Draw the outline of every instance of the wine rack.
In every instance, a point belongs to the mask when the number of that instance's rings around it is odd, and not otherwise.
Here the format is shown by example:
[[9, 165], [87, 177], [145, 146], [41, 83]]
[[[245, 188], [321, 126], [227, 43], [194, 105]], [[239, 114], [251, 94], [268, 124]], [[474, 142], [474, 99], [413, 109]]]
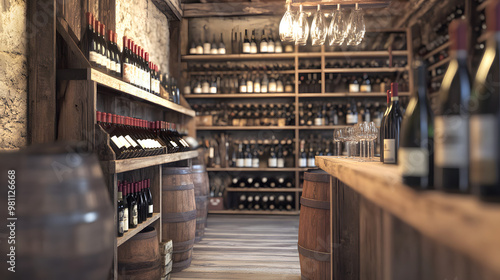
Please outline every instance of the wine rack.
[[[186, 67], [193, 64], [201, 64], [226, 62], [233, 63], [245, 63], [274, 64], [281, 59], [286, 64], [293, 63], [295, 70], [286, 70], [286, 74], [291, 75], [294, 80], [295, 93], [228, 93], [206, 94], [187, 94], [183, 96], [191, 102], [197, 102], [214, 99], [223, 101], [238, 100], [250, 102], [260, 100], [285, 100], [295, 103], [295, 125], [291, 126], [197, 126], [197, 131], [201, 133], [211, 133], [226, 132], [241, 133], [247, 131], [273, 131], [293, 134], [293, 139], [299, 139], [301, 134], [316, 131], [326, 133], [348, 125], [306, 126], [299, 126], [299, 115], [298, 104], [306, 99], [322, 101], [322, 98], [329, 98], [333, 101], [337, 98], [379, 98], [381, 102], [385, 102], [386, 92], [380, 92], [326, 92], [325, 87], [326, 76], [330, 73], [349, 74], [378, 73], [393, 75], [408, 73], [409, 77], [409, 88], [412, 88], [413, 78], [411, 67], [411, 51], [405, 50], [363, 51], [333, 52], [322, 46], [317, 52], [303, 51], [299, 48], [295, 48], [293, 53], [257, 54], [194, 55], [181, 55], [181, 60]], [[206, 169], [211, 173], [223, 172], [233, 174], [252, 174], [256, 172], [270, 172], [274, 174], [286, 173], [293, 174], [296, 187], [285, 189], [279, 191], [295, 193], [295, 207], [293, 211], [275, 211], [225, 210], [209, 211], [209, 213], [244, 214], [258, 214], [271, 215], [280, 214], [293, 215], [298, 213], [301, 190], [299, 181], [301, 174], [308, 169], [298, 167], [299, 158], [299, 141], [295, 141], [294, 147], [295, 167], [281, 168], [261, 168], [211, 167]], [[326, 59], [342, 59], [347, 57], [361, 59], [387, 59], [389, 65], [382, 67], [347, 68], [326, 68]], [[299, 93], [299, 74], [317, 74], [322, 89], [314, 93]], [[228, 71], [191, 71], [189, 68], [184, 68], [188, 78], [192, 76], [236, 74]], [[251, 193], [268, 191], [261, 188], [255, 190], [248, 188], [229, 188], [225, 189], [228, 193], [239, 192], [246, 192]], [[409, 62], [403, 67], [393, 67], [393, 58], [404, 58]], [[314, 69], [305, 69], [308, 61], [314, 61]], [[258, 71], [250, 69], [247, 73], [266, 73], [265, 69]], [[408, 30], [400, 29], [390, 31], [407, 34]], [[409, 96], [410, 92], [401, 92], [400, 96]], [[274, 74], [281, 74], [278, 69]], [[238, 75], [246, 72], [237, 71]], [[408, 39], [407, 46], [411, 45]], [[276, 190], [269, 190], [270, 193]]]

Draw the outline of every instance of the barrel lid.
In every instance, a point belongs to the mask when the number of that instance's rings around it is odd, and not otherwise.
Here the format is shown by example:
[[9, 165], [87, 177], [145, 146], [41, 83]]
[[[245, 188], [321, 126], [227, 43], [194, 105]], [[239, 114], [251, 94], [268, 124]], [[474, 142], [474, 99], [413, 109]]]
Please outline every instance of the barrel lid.
[[318, 169], [309, 169], [308, 171], [304, 173], [304, 180], [307, 181], [316, 182], [320, 182], [329, 183], [330, 181], [330, 175], [326, 172], [324, 170]]

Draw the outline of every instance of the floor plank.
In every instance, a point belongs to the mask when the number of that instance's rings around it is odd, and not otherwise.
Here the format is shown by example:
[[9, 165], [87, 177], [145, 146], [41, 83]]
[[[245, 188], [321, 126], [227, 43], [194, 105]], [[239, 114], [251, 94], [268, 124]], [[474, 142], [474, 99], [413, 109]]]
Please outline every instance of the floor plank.
[[298, 216], [246, 216], [209, 215], [207, 226], [203, 240], [194, 246], [192, 265], [184, 271], [172, 274], [172, 280], [191, 280], [200, 279], [213, 280], [217, 279], [222, 280], [226, 279], [237, 280], [300, 280], [300, 267], [297, 249], [298, 223]]

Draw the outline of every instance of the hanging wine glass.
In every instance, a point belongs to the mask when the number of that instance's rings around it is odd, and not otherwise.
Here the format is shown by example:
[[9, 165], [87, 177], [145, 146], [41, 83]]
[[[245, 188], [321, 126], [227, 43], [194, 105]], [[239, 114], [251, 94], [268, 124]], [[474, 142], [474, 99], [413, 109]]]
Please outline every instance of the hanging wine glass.
[[365, 26], [364, 17], [362, 12], [360, 8], [359, 10], [358, 4], [356, 4], [355, 9], [351, 10], [351, 14], [349, 18], [348, 28], [348, 32], [346, 40], [347, 40], [347, 45], [355, 46], [360, 44], [364, 37], [366, 29]]
[[360, 7], [359, 9], [357, 4], [356, 3], [357, 22], [356, 24], [357, 28], [356, 34], [355, 45], [359, 45], [362, 41], [364, 38], [366, 30], [363, 11]]
[[303, 10], [303, 6], [301, 5], [300, 4], [299, 13], [295, 18], [294, 26], [293, 31], [294, 29], [294, 34], [295, 44], [298, 45], [302, 46], [306, 45], [309, 34], [309, 24], [307, 20], [307, 15]]
[[340, 4], [337, 4], [337, 10], [332, 11], [332, 17], [330, 25], [328, 30], [329, 46], [337, 45], [341, 45], [344, 41], [346, 37], [347, 33], [347, 17], [340, 8]]
[[311, 26], [311, 33], [312, 45], [318, 46], [323, 45], [324, 45], [326, 39], [327, 31], [327, 24], [325, 16], [321, 9], [320, 5], [318, 3], [317, 7], [317, 11], [313, 19]]
[[294, 40], [294, 16], [289, 3], [288, 2], [286, 11], [282, 19], [281, 20], [279, 27], [279, 34], [281, 41], [286, 42], [293, 42]]

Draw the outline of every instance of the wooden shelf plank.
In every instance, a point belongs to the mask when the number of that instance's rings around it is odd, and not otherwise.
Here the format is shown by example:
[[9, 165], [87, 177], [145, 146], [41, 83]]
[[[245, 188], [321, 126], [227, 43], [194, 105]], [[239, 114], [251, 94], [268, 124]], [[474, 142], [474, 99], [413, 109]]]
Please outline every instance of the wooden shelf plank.
[[120, 173], [162, 164], [169, 163], [192, 158], [196, 157], [199, 153], [196, 151], [190, 151], [186, 152], [182, 152], [155, 156], [145, 157], [141, 157], [129, 159], [106, 161], [102, 161], [101, 165], [104, 170], [111, 174]]
[[479, 43], [483, 42], [487, 40], [492, 36], [493, 36], [494, 33], [490, 32], [485, 32], [477, 39], [478, 43]]
[[423, 59], [426, 60], [436, 54], [443, 50], [448, 48], [450, 46], [450, 42], [449, 41], [447, 42], [433, 50], [424, 56]]
[[280, 172], [293, 172], [297, 170], [297, 169], [293, 167], [291, 168], [238, 168], [231, 167], [227, 168], [209, 168], [205, 169], [208, 171], [217, 172], [231, 171], [233, 172], [250, 171], [261, 171]]
[[229, 192], [297, 192], [303, 190], [299, 188], [227, 188], [225, 189]]
[[435, 77], [432, 77], [431, 80], [433, 82], [440, 81], [444, 78], [444, 74], [440, 75], [439, 75]]
[[[386, 51], [369, 51], [351, 52], [345, 51], [347, 52], [340, 51], [336, 52], [324, 52], [325, 58], [343, 58], [343, 57], [347, 58], [360, 57], [358, 58], [369, 57], [388, 57], [390, 52]], [[404, 50], [400, 51], [392, 51], [392, 56], [406, 56], [408, 55], [408, 51]]]
[[191, 75], [207, 75], [207, 73], [209, 73], [213, 75], [226, 75], [241, 74], [256, 73], [263, 74], [261, 73], [272, 74], [295, 74], [295, 70], [278, 70], [274, 71], [266, 70], [268, 71], [250, 70], [234, 70], [218, 71], [214, 71], [209, 70], [205, 71], [188, 71], [187, 73]]
[[379, 67], [377, 68], [328, 68], [323, 71], [326, 73], [377, 73], [396, 72], [401, 72], [409, 70], [405, 67]]
[[331, 125], [327, 126], [301, 126], [300, 125], [299, 130], [330, 130], [342, 128], [351, 126], [353, 125]]
[[88, 68], [86, 69], [67, 69], [59, 70], [57, 74], [59, 79], [64, 80], [90, 80], [94, 81], [100, 85], [113, 89], [131, 97], [154, 104], [169, 110], [175, 111], [179, 113], [193, 117], [195, 116], [195, 111], [184, 107], [161, 97], [140, 89], [132, 85], [93, 68]]
[[183, 62], [194, 61], [226, 61], [231, 60], [235, 61], [240, 60], [266, 60], [295, 59], [295, 53], [279, 53], [265, 54], [259, 53], [261, 54], [236, 54], [214, 55], [184, 55], [180, 57]]
[[490, 0], [486, 1], [485, 1], [479, 5], [478, 5], [476, 10], [479, 12], [483, 10], [487, 7], [490, 2]]
[[153, 213], [153, 216], [140, 224], [135, 228], [131, 229], [125, 233], [122, 237], [117, 237], [117, 245], [118, 247], [127, 241], [145, 228], [160, 218], [161, 214], [159, 213]]
[[448, 57], [436, 63], [429, 66], [428, 66], [427, 70], [431, 71], [432, 70], [444, 65], [450, 62], [451, 61], [451, 57]]
[[[299, 93], [299, 98], [313, 98], [332, 97], [386, 97], [386, 93], [379, 92], [361, 93], [352, 93], [346, 92], [348, 93], [323, 93], [325, 94], [317, 93]], [[409, 92], [399, 92], [400, 97], [401, 96], [409, 96], [412, 94]]]
[[299, 215], [299, 211], [284, 211], [276, 210], [272, 211], [266, 210], [208, 210], [209, 215], [210, 214], [233, 214], [254, 215]]
[[214, 130], [221, 130], [225, 131], [234, 130], [293, 130], [297, 128], [296, 126], [285, 126], [281, 127], [275, 126], [198, 126], [196, 129], [200, 131], [203, 130], [209, 130], [207, 131]]
[[321, 168], [347, 185], [373, 203], [394, 215], [417, 230], [441, 243], [465, 254], [474, 260], [495, 272], [500, 273], [500, 240], [498, 236], [500, 229], [500, 204], [485, 203], [480, 201], [472, 195], [463, 195], [449, 194], [437, 191], [418, 192], [407, 186], [402, 184], [401, 175], [397, 165], [385, 165], [379, 162], [360, 162], [354, 160], [342, 159], [331, 157], [316, 157], [316, 162]]
[[275, 93], [271, 94], [259, 93], [237, 93], [235, 94], [193, 94], [185, 95], [183, 96], [187, 99], [192, 99], [219, 98], [271, 98], [287, 98], [295, 97], [295, 93]]
[[298, 69], [298, 71], [297, 69], [298, 73], [321, 73], [322, 70], [320, 69]]

